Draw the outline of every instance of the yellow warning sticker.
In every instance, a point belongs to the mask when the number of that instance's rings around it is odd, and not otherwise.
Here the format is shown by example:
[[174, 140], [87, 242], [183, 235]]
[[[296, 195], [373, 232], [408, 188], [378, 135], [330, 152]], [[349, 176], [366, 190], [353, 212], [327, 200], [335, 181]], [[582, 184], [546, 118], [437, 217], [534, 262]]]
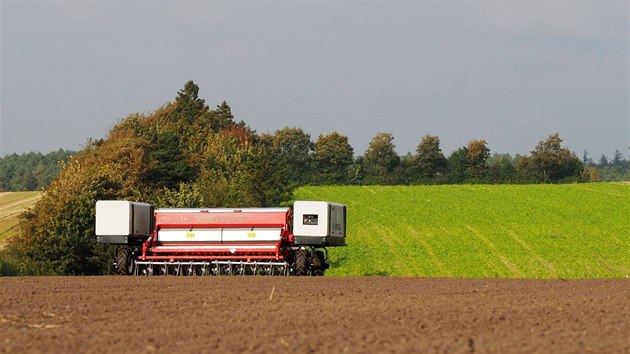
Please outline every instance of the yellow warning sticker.
[[256, 237], [256, 233], [254, 232], [248, 232], [247, 237]]
[[195, 236], [194, 232], [188, 232], [186, 235], [187, 238], [194, 238]]

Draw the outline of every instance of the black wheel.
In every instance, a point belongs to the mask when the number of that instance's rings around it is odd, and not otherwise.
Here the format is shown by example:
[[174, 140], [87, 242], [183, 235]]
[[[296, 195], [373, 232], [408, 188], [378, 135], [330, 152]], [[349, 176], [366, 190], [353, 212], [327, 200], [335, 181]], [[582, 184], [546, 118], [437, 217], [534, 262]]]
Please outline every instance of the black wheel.
[[308, 266], [309, 264], [307, 260], [307, 252], [304, 250], [297, 250], [296, 252], [295, 250], [294, 269], [294, 275], [299, 276], [303, 276], [307, 275], [308, 271]]
[[122, 275], [129, 275], [133, 273], [135, 266], [135, 262], [131, 256], [131, 250], [126, 247], [118, 247], [116, 254], [116, 260], [115, 273]]
[[324, 274], [325, 267], [324, 266], [325, 262], [324, 261], [324, 256], [323, 252], [319, 251], [315, 251], [311, 256], [311, 275], [316, 276], [323, 276]]

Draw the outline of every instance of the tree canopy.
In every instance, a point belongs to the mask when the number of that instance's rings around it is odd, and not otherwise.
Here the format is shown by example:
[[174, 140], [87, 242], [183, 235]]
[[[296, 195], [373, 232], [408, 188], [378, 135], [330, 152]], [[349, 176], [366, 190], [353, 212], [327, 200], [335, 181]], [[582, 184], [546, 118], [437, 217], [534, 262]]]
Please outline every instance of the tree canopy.
[[32, 152], [21, 154], [11, 154], [4, 157], [0, 158], [0, 192], [5, 191], [32, 191], [41, 189], [48, 186], [51, 182], [59, 173], [62, 167], [75, 152], [61, 149], [57, 151], [46, 154]]
[[335, 132], [326, 135], [320, 135], [314, 146], [313, 158], [315, 166], [316, 183], [321, 184], [347, 184], [350, 178], [349, 170], [354, 161], [353, 149], [349, 142], [348, 137]]
[[447, 167], [447, 161], [440, 147], [440, 142], [439, 137], [435, 136], [427, 135], [423, 137], [416, 150], [416, 155], [413, 156], [411, 163], [413, 167], [415, 175], [420, 177], [422, 180], [429, 181], [437, 177], [440, 177], [446, 173]]
[[379, 132], [374, 137], [370, 143], [365, 153], [365, 158], [364, 163], [366, 174], [365, 180], [367, 184], [396, 184], [396, 177], [393, 173], [400, 164], [401, 160], [395, 150], [395, 146], [393, 143], [394, 138], [391, 133]]
[[549, 136], [545, 139], [539, 142], [529, 157], [522, 157], [519, 161], [517, 166], [519, 170], [535, 179], [536, 181], [544, 183], [555, 183], [560, 182], [566, 179], [573, 179], [577, 180], [582, 174], [584, 166], [580, 159], [572, 152], [567, 148], [561, 146], [562, 140], [559, 134], [556, 133]]
[[487, 176], [488, 168], [486, 162], [489, 156], [490, 149], [487, 146], [487, 142], [484, 140], [472, 140], [467, 146], [466, 170], [469, 177], [477, 181], [483, 181]]

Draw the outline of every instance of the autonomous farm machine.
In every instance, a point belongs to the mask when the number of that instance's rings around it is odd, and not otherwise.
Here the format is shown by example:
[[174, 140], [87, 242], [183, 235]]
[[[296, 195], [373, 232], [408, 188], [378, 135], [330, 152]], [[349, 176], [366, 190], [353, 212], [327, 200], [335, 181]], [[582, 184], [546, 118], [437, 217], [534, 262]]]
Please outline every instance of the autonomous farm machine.
[[116, 245], [114, 255], [114, 265], [116, 273], [125, 275], [323, 275], [327, 267], [327, 246], [345, 246], [346, 224], [346, 207], [341, 204], [319, 201], [295, 201], [293, 208], [193, 209], [155, 209], [151, 204], [125, 201], [97, 201], [96, 206], [96, 234], [98, 243]]

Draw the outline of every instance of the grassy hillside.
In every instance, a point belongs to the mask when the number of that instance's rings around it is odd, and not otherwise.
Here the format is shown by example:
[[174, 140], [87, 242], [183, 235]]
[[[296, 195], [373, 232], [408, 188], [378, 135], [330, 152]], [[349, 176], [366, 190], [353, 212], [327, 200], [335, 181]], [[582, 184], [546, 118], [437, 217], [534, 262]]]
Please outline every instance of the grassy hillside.
[[330, 250], [332, 266], [327, 275], [382, 275], [451, 277], [562, 278], [625, 277], [630, 276], [630, 184], [577, 184], [573, 185], [501, 185], [425, 186], [305, 187], [296, 191], [296, 199], [336, 201], [348, 205], [348, 247]]
[[0, 192], [0, 247], [4, 241], [12, 232], [18, 221], [18, 215], [23, 211], [33, 206], [41, 197], [41, 192]]

